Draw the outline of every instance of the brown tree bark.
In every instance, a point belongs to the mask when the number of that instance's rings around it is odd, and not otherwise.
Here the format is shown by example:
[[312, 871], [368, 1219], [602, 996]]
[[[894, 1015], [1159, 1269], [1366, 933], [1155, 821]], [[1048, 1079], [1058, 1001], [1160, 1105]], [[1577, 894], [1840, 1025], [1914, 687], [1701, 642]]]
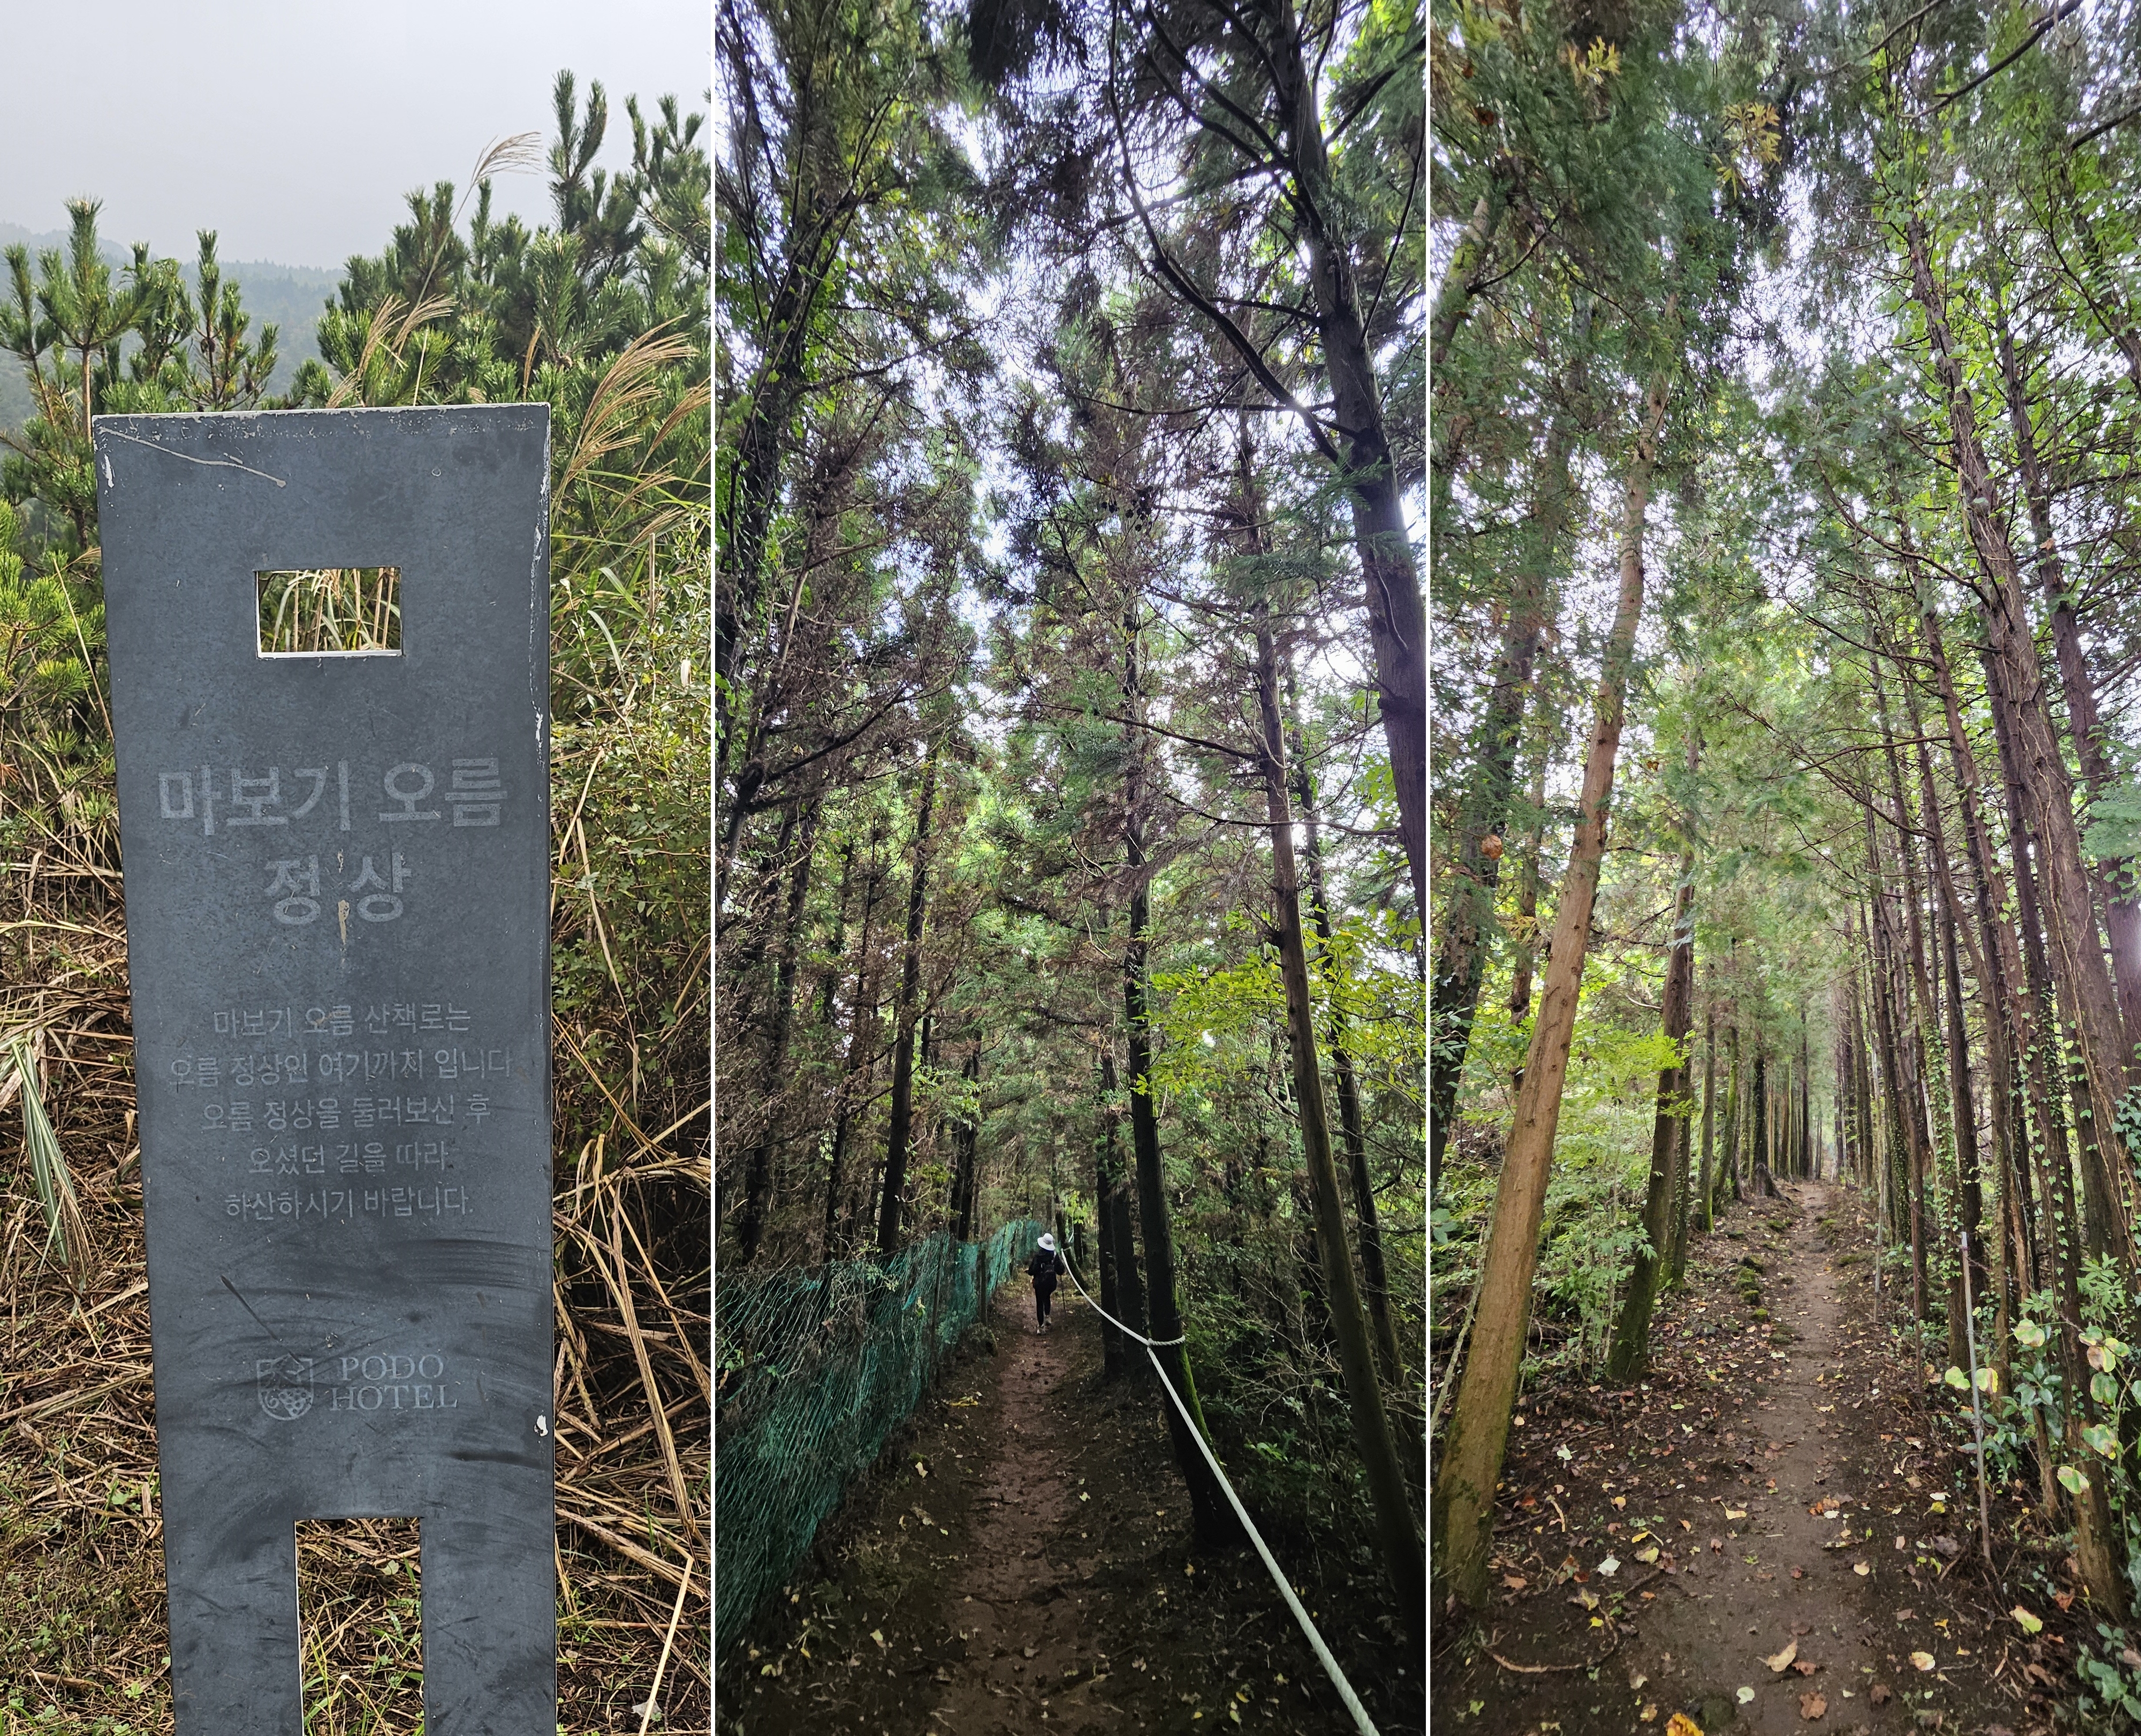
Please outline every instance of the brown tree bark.
[[[803, 917], [815, 861], [819, 803], [815, 795], [801, 801], [800, 837], [790, 875], [773, 1004], [767, 1018], [769, 1028], [760, 1079], [760, 1106], [766, 1117], [746, 1163], [746, 1199], [739, 1230], [738, 1264], [747, 1266], [759, 1252], [775, 1195], [774, 1157], [780, 1131], [777, 1107], [781, 1097], [795, 1007], [796, 979], [800, 961]], [[790, 829], [783, 827], [784, 848]]]
[[[1714, 1230], [1713, 1150], [1715, 1098], [1716, 1078], [1716, 1016], [1713, 959], [1710, 973], [1710, 991], [1707, 999], [1705, 1037], [1705, 1067], [1702, 1114], [1701, 1152], [1698, 1191], [1700, 1227], [1705, 1236]], [[1680, 1264], [1684, 1274], [1686, 1246], [1683, 1238]]]
[[1350, 247], [1334, 225], [1340, 207], [1332, 183], [1322, 118], [1292, 0], [1270, 0], [1251, 14], [1270, 23], [1251, 35], [1272, 81], [1278, 126], [1299, 195], [1292, 205], [1295, 241], [1304, 253], [1331, 400], [1331, 423], [1344, 443], [1334, 466], [1346, 489], [1362, 576], [1377, 695], [1399, 810], [1400, 831], [1424, 940], [1426, 915], [1426, 634], [1424, 601], [1386, 432], [1376, 367], [1361, 312]]
[[1528, 1331], [1539, 1231], [1608, 821], [1608, 808], [1644, 589], [1643, 523], [1669, 385], [1662, 377], [1652, 383], [1624, 485], [1619, 587], [1579, 798], [1577, 826], [1558, 902], [1544, 985], [1499, 1178], [1494, 1220], [1481, 1271], [1473, 1339], [1456, 1397], [1433, 1495], [1434, 1578], [1440, 1593], [1477, 1608], [1485, 1599], [1497, 1483], [1504, 1460], [1520, 1358]]
[[[2034, 568], [2049, 616], [2060, 687], [2075, 754], [2091, 801], [2102, 798], [2113, 787], [2116, 776], [2105, 748], [2106, 737], [2055, 534], [2049, 485], [2039, 461], [2025, 382], [2017, 359], [2004, 308], [1996, 293], [1994, 303], [1996, 343], [2010, 423], [2015, 439], [2035, 548]], [[2119, 859], [2096, 863], [2128, 1055], [2141, 1036], [2141, 905], [2132, 888], [2132, 865]]]
[[[1387, 1273], [1377, 1205], [1369, 1166], [1359, 1083], [1350, 1046], [1345, 1012], [1333, 993], [1326, 1021], [1341, 1133], [1357, 1222], [1364, 1290], [1374, 1330], [1377, 1361], [1384, 1379], [1395, 1386], [1403, 1379], [1403, 1365], [1390, 1304]], [[1334, 932], [1324, 888], [1319, 816], [1312, 775], [1303, 750], [1291, 665], [1286, 669], [1290, 729], [1293, 746], [1292, 785], [1300, 803], [1307, 888], [1320, 952], [1335, 971]]]
[[[1134, 1240], [1132, 1183], [1120, 1148], [1120, 1092], [1112, 1047], [1105, 1047], [1101, 1054], [1102, 1121], [1100, 1215], [1109, 1226], [1113, 1269], [1113, 1304], [1103, 1301], [1132, 1332], [1143, 1336], [1147, 1331], [1144, 1289]], [[1126, 1340], [1118, 1339], [1118, 1374], [1139, 1374], [1147, 1365], [1140, 1352]]]
[[[1971, 541], [1987, 577], [1978, 594], [1989, 651], [2013, 712], [2016, 781], [2042, 851], [2051, 966], [2071, 1018], [2092, 1100], [2094, 1130], [2100, 1146], [2116, 1142], [2114, 1116], [2119, 1097], [2137, 1081], [2134, 1056], [2127, 1052], [2111, 977], [2097, 932], [2066, 768], [2050, 713], [2011, 545], [1994, 509], [1995, 494], [1976, 428], [1975, 400], [1947, 322], [1944, 291], [1936, 279], [1923, 218], [1913, 212], [1906, 233], [1913, 295], [1926, 318], [1936, 372], [1940, 379]], [[2077, 1556], [2094, 1601], [2115, 1621], [2124, 1619], [2127, 1604], [2119, 1546], [2100, 1476], [2077, 1502]], [[2063, 1287], [2072, 1313], [2061, 1334], [2069, 1369], [2079, 1371], [2079, 1307], [2071, 1261], [2067, 1261]], [[2070, 1430], [2090, 1413], [2091, 1403], [2075, 1372], [2069, 1374]]]
[[[1491, 687], [1473, 739], [1474, 761], [1461, 801], [1456, 861], [1444, 871], [1439, 886], [1440, 910], [1431, 975], [1429, 1121], [1430, 1192], [1438, 1182], [1452, 1126], [1492, 935], [1498, 928], [1494, 910], [1503, 855], [1484, 847], [1486, 838], [1506, 833], [1512, 814], [1516, 762], [1528, 697], [1534, 688], [1538, 651], [1554, 615], [1560, 555], [1575, 494], [1569, 466], [1574, 445], [1574, 415], [1564, 409], [1551, 422], [1526, 536], [1518, 556]], [[1528, 870], [1536, 902], [1537, 843]], [[1528, 1003], [1530, 969], [1528, 948], [1523, 965]]]
[[1325, 1102], [1300, 898], [1280, 708], [1278, 658], [1269, 624], [1260, 622], [1258, 635], [1258, 695], [1262, 722], [1262, 770], [1272, 858], [1276, 937], [1285, 990], [1293, 1087], [1321, 1255], [1324, 1290], [1381, 1546], [1402, 1621], [1416, 1640], [1425, 1642], [1425, 1626], [1420, 1533], [1410, 1504], [1395, 1440], [1383, 1399], [1372, 1339], [1351, 1258]]
[[925, 758], [918, 806], [904, 950], [898, 1009], [888, 1130], [876, 1244], [877, 1257], [888, 1261], [898, 1250], [912, 1118], [912, 1087], [917, 1009], [930, 860], [931, 828], [939, 754], [943, 737], [941, 732], [932, 738]]
[[1535, 927], [1543, 873], [1542, 855], [1545, 836], [1545, 777], [1549, 745], [1543, 735], [1534, 761], [1528, 801], [1533, 821], [1527, 837], [1519, 870], [1517, 907], [1520, 930], [1513, 949], [1512, 980], [1508, 1004], [1513, 1018], [1520, 1021], [1530, 1015], [1537, 946]]
[[[1609, 1378], [1623, 1383], [1634, 1378], [1647, 1364], [1649, 1329], [1660, 1267], [1669, 1256], [1675, 1166], [1683, 1126], [1688, 1068], [1684, 1059], [1658, 1073], [1651, 1165], [1642, 1216], [1645, 1245], [1638, 1249], [1617, 1321], [1606, 1369]], [[1693, 952], [1694, 858], [1691, 849], [1682, 856], [1662, 1006], [1662, 1033], [1677, 1046], [1685, 1043], [1690, 1024]]]
[[[1149, 928], [1149, 885], [1144, 835], [1146, 753], [1137, 599], [1126, 599], [1122, 623], [1125, 648], [1125, 753], [1123, 821], [1130, 888], [1129, 932], [1123, 962], [1129, 1097], [1151, 1337], [1165, 1342], [1183, 1337], [1171, 1227], [1150, 1076], [1151, 1043], [1147, 977]], [[1199, 1447], [1174, 1403], [1163, 1407], [1178, 1463], [1191, 1499], [1194, 1536], [1203, 1549], [1219, 1548], [1239, 1535], [1237, 1523]], [[1186, 1345], [1173, 1342], [1155, 1349], [1164, 1378], [1191, 1414], [1197, 1433], [1208, 1438]]]
[[[884, 875], [876, 855], [884, 836], [881, 822], [873, 825], [865, 870], [860, 944], [858, 949], [848, 1048], [836, 1092], [834, 1132], [826, 1190], [824, 1225], [824, 1257], [829, 1260], [838, 1257], [839, 1214], [844, 1196], [844, 1161], [858, 1089], [866, 1097], [875, 1039], [878, 1004], [872, 992], [873, 930]], [[825, 1003], [825, 1021], [829, 1023], [835, 1010], [829, 987]]]

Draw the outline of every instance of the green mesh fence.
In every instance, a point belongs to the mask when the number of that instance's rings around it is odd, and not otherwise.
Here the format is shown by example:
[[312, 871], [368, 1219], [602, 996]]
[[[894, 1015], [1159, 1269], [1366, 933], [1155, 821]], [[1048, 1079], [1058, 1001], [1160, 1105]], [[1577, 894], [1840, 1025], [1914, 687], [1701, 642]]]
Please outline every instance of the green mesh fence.
[[786, 1581], [854, 1480], [875, 1461], [890, 1430], [910, 1415], [943, 1359], [994, 1291], [1027, 1259], [1045, 1226], [1028, 1219], [1004, 1224], [985, 1245], [959, 1242], [943, 1231], [904, 1250], [885, 1266], [869, 1260], [716, 1279], [715, 1332], [718, 1371], [716, 1427], [716, 1646], [724, 1655], [765, 1598]]

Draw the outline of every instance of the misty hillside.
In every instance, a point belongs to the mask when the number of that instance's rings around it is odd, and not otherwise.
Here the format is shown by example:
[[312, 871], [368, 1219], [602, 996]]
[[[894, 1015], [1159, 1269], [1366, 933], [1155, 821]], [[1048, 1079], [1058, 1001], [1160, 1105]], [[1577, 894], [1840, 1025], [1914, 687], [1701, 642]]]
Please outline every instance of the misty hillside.
[[[342, 271], [266, 262], [222, 260], [224, 279], [239, 283], [255, 335], [264, 323], [278, 327], [278, 362], [270, 379], [270, 393], [284, 392], [298, 365], [317, 353], [313, 336], [316, 318], [341, 280]], [[12, 356], [0, 355], [0, 429], [19, 428], [32, 412], [32, 400], [18, 361]], [[17, 224], [0, 220], [0, 249], [17, 244], [27, 245], [33, 255], [46, 249], [64, 248], [67, 236], [63, 229], [33, 232]], [[104, 253], [116, 268], [131, 262], [131, 249], [108, 245]], [[183, 257], [187, 283], [195, 283], [190, 255]]]

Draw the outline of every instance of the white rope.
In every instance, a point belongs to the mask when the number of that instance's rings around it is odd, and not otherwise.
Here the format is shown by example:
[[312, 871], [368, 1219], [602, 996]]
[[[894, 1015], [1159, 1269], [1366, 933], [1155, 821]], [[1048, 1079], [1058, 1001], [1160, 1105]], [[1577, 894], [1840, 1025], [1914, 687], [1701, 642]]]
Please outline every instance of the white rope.
[[1167, 1347], [1186, 1344], [1186, 1335], [1167, 1340], [1155, 1340], [1138, 1333], [1102, 1309], [1078, 1281], [1066, 1255], [1062, 1259], [1066, 1273], [1094, 1311], [1120, 1331], [1148, 1348], [1154, 1346]]
[[1154, 1348], [1182, 1344], [1187, 1336], [1164, 1341], [1153, 1340], [1124, 1325], [1103, 1311], [1079, 1282], [1066, 1255], [1061, 1260], [1066, 1275], [1093, 1310], [1144, 1346], [1168, 1394], [1273, 1580], [1284, 1602], [1303, 1631], [1314, 1654], [1327, 1674], [1361, 1736], [1379, 1736], [1379, 1733], [1236, 1494], [1194, 1418], [1167, 1377]]

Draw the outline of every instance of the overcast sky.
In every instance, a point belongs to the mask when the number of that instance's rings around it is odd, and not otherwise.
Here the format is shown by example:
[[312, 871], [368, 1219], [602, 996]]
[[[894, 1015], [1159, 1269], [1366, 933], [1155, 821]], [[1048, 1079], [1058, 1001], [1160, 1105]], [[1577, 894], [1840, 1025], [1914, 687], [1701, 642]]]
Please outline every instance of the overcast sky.
[[[635, 93], [650, 116], [658, 95], [674, 92], [688, 111], [705, 112], [711, 76], [711, 0], [70, 0], [70, 4], [9, 7], [6, 35], [5, 143], [0, 143], [0, 219], [42, 232], [66, 227], [65, 200], [84, 193], [105, 201], [100, 232], [115, 244], [148, 240], [159, 254], [194, 255], [195, 229], [217, 229], [221, 257], [337, 269], [352, 252], [377, 253], [406, 213], [405, 192], [445, 178], [460, 185], [491, 140], [531, 130], [552, 141], [551, 85], [560, 67], [603, 83], [613, 115], [598, 165], [629, 165], [631, 134], [623, 98]], [[494, 205], [534, 223], [551, 215], [544, 173], [498, 176]]]

